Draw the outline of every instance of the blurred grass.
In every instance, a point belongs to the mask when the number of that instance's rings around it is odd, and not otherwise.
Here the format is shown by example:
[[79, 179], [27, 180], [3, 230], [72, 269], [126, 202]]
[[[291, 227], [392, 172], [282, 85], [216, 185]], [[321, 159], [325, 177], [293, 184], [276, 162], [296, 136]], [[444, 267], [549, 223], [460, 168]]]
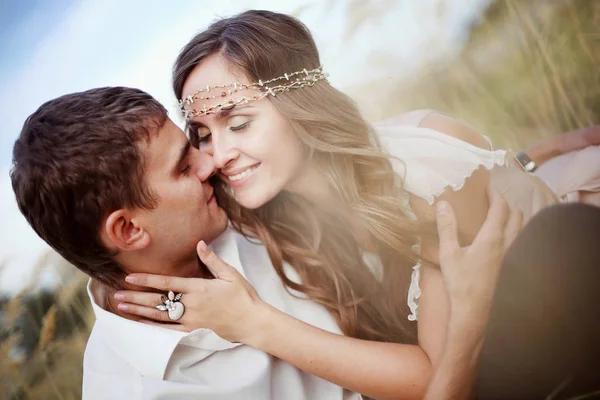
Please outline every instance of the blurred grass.
[[600, 2], [583, 0], [505, 0], [493, 2], [481, 22], [473, 28], [470, 38], [459, 54], [448, 54], [437, 62], [425, 65], [407, 79], [370, 81], [359, 87], [352, 88], [350, 92], [356, 98], [370, 120], [377, 120], [405, 111], [422, 108], [434, 109], [450, 113], [467, 121], [494, 140], [497, 145], [515, 149], [525, 147], [544, 137], [600, 122], [600, 75], [597, 71], [600, 65]]
[[58, 269], [65, 271], [68, 267], [68, 274], [63, 274], [63, 282], [54, 293], [39, 289], [34, 283], [36, 274], [39, 278], [44, 268], [57, 268], [48, 262], [48, 257], [42, 257], [30, 282], [18, 295], [0, 302], [0, 399], [81, 399], [82, 360], [83, 354], [89, 333], [93, 324], [93, 317], [85, 289], [87, 277], [63, 261]]
[[[498, 145], [518, 149], [546, 136], [600, 122], [600, 75], [597, 71], [600, 64], [600, 2], [584, 0], [525, 1], [505, 0], [493, 2], [482, 21], [476, 26], [462, 51], [457, 54], [450, 54], [422, 68], [408, 79], [369, 81], [359, 87], [348, 88], [347, 92], [356, 98], [369, 120], [377, 120], [408, 110], [420, 108], [433, 108], [459, 116], [493, 138]], [[94, 320], [85, 292], [85, 277], [77, 274], [53, 293], [27, 290], [12, 299], [4, 299], [0, 305], [0, 399], [81, 399], [82, 358], [86, 340]], [[393, 1], [368, 2], [361, 0], [351, 0], [347, 7], [348, 23], [347, 32], [351, 32], [366, 19], [378, 19]], [[42, 259], [30, 283], [30, 289], [48, 260]], [[400, 66], [385, 65], [391, 71]]]

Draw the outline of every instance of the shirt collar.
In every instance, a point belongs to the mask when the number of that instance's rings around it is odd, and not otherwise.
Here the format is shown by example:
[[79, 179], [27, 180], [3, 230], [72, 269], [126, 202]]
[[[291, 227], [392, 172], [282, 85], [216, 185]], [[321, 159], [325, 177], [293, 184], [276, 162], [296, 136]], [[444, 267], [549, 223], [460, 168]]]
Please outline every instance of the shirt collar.
[[[103, 285], [90, 279], [87, 286], [87, 290], [96, 318], [94, 329], [101, 331], [101, 337], [113, 351], [136, 369], [141, 375], [163, 380], [170, 359], [177, 345], [184, 339], [186, 344], [214, 351], [225, 350], [241, 345], [226, 341], [208, 329], [200, 329], [190, 333], [186, 333], [145, 324], [127, 319], [107, 311], [103, 307], [106, 302], [107, 290]], [[211, 249], [227, 263], [234, 267], [246, 279], [240, 258], [237, 240], [239, 235], [229, 226], [226, 231], [210, 243]]]
[[101, 331], [101, 338], [118, 356], [122, 358], [135, 368], [141, 375], [159, 379], [163, 379], [169, 361], [174, 350], [179, 343], [187, 334], [183, 332], [157, 327], [126, 319], [103, 309], [101, 305], [106, 304], [107, 289], [102, 285], [89, 279], [87, 289], [96, 318], [94, 329]]

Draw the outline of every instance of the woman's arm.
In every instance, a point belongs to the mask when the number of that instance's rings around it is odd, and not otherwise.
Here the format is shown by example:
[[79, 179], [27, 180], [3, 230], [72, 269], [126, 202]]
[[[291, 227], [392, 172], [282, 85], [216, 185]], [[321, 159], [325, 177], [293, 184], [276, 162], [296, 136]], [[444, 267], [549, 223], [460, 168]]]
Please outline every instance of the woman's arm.
[[[214, 272], [219, 279], [181, 278], [142, 274], [131, 274], [126, 279], [136, 285], [157, 289], [163, 292], [171, 290], [183, 294], [185, 312], [177, 324], [152, 323], [168, 328], [190, 332], [199, 328], [210, 329], [226, 340], [246, 344], [290, 363], [298, 368], [350, 390], [380, 399], [422, 399], [431, 375], [431, 363], [420, 346], [366, 341], [331, 333], [303, 322], [278, 310], [262, 301], [254, 289], [235, 269], [224, 262], [210, 249], [202, 250], [199, 245], [198, 254], [206, 266]], [[155, 321], [171, 322], [166, 313], [156, 310], [153, 305], [160, 303], [160, 294], [131, 291], [119, 291], [124, 297], [123, 304], [127, 306], [127, 312]]]
[[260, 317], [262, 320], [249, 338], [244, 342], [249, 345], [286, 361], [303, 370], [346, 388], [364, 395], [380, 399], [422, 399], [431, 375], [431, 363], [421, 348], [417, 346], [361, 340], [335, 334], [322, 330], [265, 305]]
[[544, 139], [535, 143], [525, 152], [529, 157], [538, 167], [553, 158], [566, 153], [583, 149], [589, 146], [600, 146], [600, 124], [567, 132]]
[[[419, 301], [419, 343], [431, 360], [434, 367], [438, 364], [444, 348], [450, 313], [448, 295], [440, 269], [424, 266], [420, 282], [421, 294]], [[489, 173], [485, 168], [479, 168], [466, 181], [461, 190], [457, 191], [449, 189], [435, 200], [448, 202], [452, 207], [457, 219], [463, 245], [469, 244], [480, 229], [486, 217], [489, 205], [486, 192], [488, 187], [490, 178]], [[463, 122], [439, 113], [428, 114], [419, 126], [432, 129], [464, 141], [481, 148], [488, 148], [487, 142], [475, 129]], [[411, 207], [420, 220], [431, 221], [435, 219], [436, 212], [435, 205], [429, 205], [424, 199], [411, 196]], [[422, 254], [428, 259], [439, 264], [438, 243], [427, 242], [422, 244]]]

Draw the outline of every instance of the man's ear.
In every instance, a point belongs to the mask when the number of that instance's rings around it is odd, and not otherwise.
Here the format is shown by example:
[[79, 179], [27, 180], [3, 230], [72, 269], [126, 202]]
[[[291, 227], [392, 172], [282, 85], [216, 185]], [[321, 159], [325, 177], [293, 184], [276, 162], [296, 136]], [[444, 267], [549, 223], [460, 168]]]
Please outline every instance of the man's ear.
[[130, 210], [121, 209], [111, 213], [104, 222], [102, 236], [106, 242], [107, 247], [125, 251], [130, 250], [139, 250], [147, 247], [150, 243], [150, 235], [143, 227], [139, 225]]

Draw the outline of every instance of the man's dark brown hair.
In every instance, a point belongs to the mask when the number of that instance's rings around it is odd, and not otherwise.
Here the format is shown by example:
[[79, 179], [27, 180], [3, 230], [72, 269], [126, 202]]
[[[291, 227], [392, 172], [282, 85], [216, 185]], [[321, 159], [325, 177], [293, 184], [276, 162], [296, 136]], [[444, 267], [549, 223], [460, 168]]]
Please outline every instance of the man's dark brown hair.
[[66, 95], [45, 103], [26, 120], [13, 149], [12, 185], [19, 208], [37, 234], [66, 259], [88, 275], [116, 288], [124, 275], [121, 267], [113, 260], [115, 253], [111, 252], [102, 244], [99, 234], [103, 220], [112, 212], [121, 208], [153, 208], [158, 200], [145, 182], [143, 156], [140, 145], [163, 126], [167, 119], [167, 110], [150, 95], [140, 90], [123, 87], [106, 87]]

